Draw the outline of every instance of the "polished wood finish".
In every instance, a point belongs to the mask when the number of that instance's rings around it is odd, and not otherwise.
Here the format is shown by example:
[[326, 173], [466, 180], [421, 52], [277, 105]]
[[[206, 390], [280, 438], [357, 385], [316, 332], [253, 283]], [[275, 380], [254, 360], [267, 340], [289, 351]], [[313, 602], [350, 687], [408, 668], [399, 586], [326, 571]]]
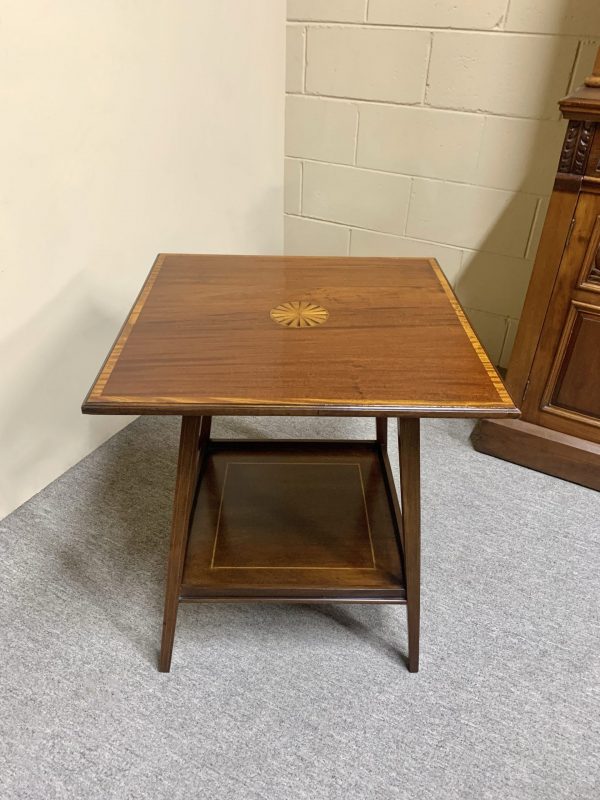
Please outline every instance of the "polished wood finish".
[[[594, 400], [593, 394], [598, 388], [598, 376], [600, 372], [600, 326], [594, 323], [600, 313], [600, 295], [597, 288], [584, 285], [581, 280], [582, 267], [589, 263], [589, 246], [600, 212], [600, 195], [582, 192], [576, 208], [570, 241], [565, 249], [548, 307], [535, 357], [530, 372], [527, 392], [522, 402], [523, 417], [526, 421], [600, 443], [600, 417], [584, 412], [585, 407]], [[557, 391], [561, 391], [581, 410], [578, 414], [570, 405], [561, 406]], [[584, 355], [581, 351], [581, 344], [585, 339], [589, 343]], [[585, 336], [582, 340], [581, 324], [585, 326]], [[578, 360], [571, 364], [573, 357]]]
[[197, 417], [182, 417], [179, 454], [174, 502], [166, 588], [161, 650], [159, 664], [160, 671], [168, 672], [170, 668], [181, 582], [191, 514], [198, 473], [199, 457], [199, 436], [201, 428], [201, 420]]
[[509, 390], [522, 409], [522, 419], [504, 422], [489, 420], [478, 424], [473, 437], [475, 447], [487, 453], [594, 488], [600, 484], [600, 460], [595, 445], [600, 445], [600, 91], [593, 79], [559, 104], [569, 122], [559, 162], [556, 181], [506, 379]]
[[576, 92], [560, 101], [561, 112], [565, 118], [587, 122], [594, 119], [597, 114], [598, 94], [598, 87], [588, 86], [584, 84]]
[[473, 442], [478, 451], [495, 456], [500, 452], [503, 459], [600, 491], [600, 445], [547, 428], [520, 420], [483, 420], [476, 428], [473, 434]]
[[398, 437], [401, 487], [402, 519], [407, 606], [409, 651], [408, 668], [410, 672], [417, 672], [419, 667], [420, 590], [420, 569], [421, 549], [420, 538], [421, 534], [420, 507], [420, 421], [416, 419], [399, 419], [398, 424]]
[[518, 328], [509, 368], [505, 381], [508, 390], [516, 403], [521, 405], [536, 351], [540, 341], [541, 331], [568, 235], [577, 200], [577, 194], [556, 187], [551, 197], [548, 211], [544, 225], [536, 259], [536, 265], [532, 273], [525, 300], [523, 313]]
[[[600, 355], [600, 307], [579, 303], [574, 301], [571, 306], [563, 334], [544, 396], [544, 409], [576, 421], [582, 418], [586, 418], [586, 424], [600, 426], [600, 369], [594, 369], [588, 376], [590, 354]], [[596, 366], [600, 366], [600, 357]]]
[[586, 86], [597, 88], [600, 88], [600, 48], [596, 57], [594, 68], [591, 75], [586, 78], [585, 83]]
[[379, 418], [376, 418], [376, 439], [382, 446], [387, 447], [388, 428], [387, 419], [388, 418], [383, 417]]
[[[407, 604], [409, 671], [419, 670], [420, 569], [420, 416], [509, 417], [518, 413], [435, 260], [160, 255], [82, 408], [87, 413], [178, 414], [182, 421], [159, 669], [169, 671], [179, 602], [346, 602]], [[374, 418], [373, 440], [365, 441], [239, 441], [211, 439], [211, 416], [237, 414], [363, 415]], [[399, 418], [401, 503], [397, 496], [387, 446], [388, 417]]]
[[397, 521], [388, 497], [394, 486], [387, 486], [377, 442], [306, 442], [268, 441], [250, 442], [225, 440], [211, 442], [200, 482], [195, 514], [190, 531], [180, 593], [185, 600], [245, 597], [316, 599], [360, 598], [404, 602], [406, 595], [397, 538]]
[[[511, 416], [518, 412], [464, 315], [436, 261], [423, 259], [266, 257], [257, 256], [160, 255], [128, 319], [82, 408], [86, 413], [261, 414], [307, 414], [385, 416]], [[316, 326], [286, 327], [271, 319], [270, 312], [282, 303], [307, 300], [325, 309], [328, 316]]]

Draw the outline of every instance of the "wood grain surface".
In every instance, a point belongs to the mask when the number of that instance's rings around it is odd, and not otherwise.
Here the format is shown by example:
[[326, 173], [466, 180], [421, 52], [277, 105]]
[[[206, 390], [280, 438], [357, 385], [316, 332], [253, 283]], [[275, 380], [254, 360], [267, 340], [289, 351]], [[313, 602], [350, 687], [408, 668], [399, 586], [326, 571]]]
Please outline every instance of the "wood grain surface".
[[[458, 416], [515, 416], [518, 412], [463, 313], [438, 264], [432, 259], [187, 255], [160, 255], [82, 408], [86, 413], [259, 414]], [[276, 323], [270, 313], [283, 303], [312, 303], [325, 310], [322, 325], [288, 326]]]
[[316, 599], [359, 598], [393, 602], [406, 601], [398, 537], [400, 524], [388, 497], [394, 490], [386, 476], [378, 442], [294, 442], [276, 441], [244, 442], [212, 441], [199, 486], [196, 509], [190, 531], [181, 589], [181, 599], [271, 597]]

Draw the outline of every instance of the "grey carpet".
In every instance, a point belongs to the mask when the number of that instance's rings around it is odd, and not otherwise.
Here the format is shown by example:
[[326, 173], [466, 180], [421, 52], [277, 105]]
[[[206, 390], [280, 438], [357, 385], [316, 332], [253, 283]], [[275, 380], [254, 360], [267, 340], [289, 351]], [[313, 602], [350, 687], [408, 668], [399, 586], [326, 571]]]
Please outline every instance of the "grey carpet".
[[[600, 796], [600, 552], [600, 506], [598, 494], [473, 452], [468, 442], [470, 422], [424, 422], [423, 482], [424, 486], [422, 672], [410, 676], [399, 657], [406, 647], [405, 609], [391, 606], [187, 606], [180, 609], [171, 675], [158, 674], [156, 664], [177, 438], [175, 419], [139, 419], [0, 524], [2, 668], [0, 692], [0, 799], [206, 798], [212, 800], [356, 800], [410, 798], [421, 800], [597, 800]], [[370, 421], [219, 420], [216, 433], [238, 435], [371, 433]]]

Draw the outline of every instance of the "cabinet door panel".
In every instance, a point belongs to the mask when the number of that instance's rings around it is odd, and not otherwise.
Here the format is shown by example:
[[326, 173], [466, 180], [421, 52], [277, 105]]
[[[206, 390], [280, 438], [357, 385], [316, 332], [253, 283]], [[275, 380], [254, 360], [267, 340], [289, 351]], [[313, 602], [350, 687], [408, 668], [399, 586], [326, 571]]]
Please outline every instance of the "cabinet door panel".
[[600, 309], [581, 303], [573, 302], [556, 360], [556, 366], [551, 374], [543, 404], [543, 410], [588, 424], [600, 426]]
[[595, 292], [600, 292], [600, 216], [598, 216], [595, 221], [587, 251], [584, 258], [579, 284], [579, 288], [586, 289]]
[[581, 194], [576, 208], [571, 236], [563, 256], [547, 313], [538, 349], [535, 356], [522, 408], [529, 421], [592, 441], [600, 442], [600, 295], [595, 273], [597, 253], [600, 246], [600, 194], [587, 192]]

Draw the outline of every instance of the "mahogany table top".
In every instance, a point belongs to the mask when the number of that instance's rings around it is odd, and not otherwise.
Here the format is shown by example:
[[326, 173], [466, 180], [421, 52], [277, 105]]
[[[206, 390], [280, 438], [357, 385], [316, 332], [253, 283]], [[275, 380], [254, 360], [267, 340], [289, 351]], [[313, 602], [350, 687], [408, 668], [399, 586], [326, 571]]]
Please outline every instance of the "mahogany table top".
[[464, 314], [435, 259], [160, 254], [82, 407], [86, 413], [208, 415], [243, 414], [495, 417], [519, 414]]

